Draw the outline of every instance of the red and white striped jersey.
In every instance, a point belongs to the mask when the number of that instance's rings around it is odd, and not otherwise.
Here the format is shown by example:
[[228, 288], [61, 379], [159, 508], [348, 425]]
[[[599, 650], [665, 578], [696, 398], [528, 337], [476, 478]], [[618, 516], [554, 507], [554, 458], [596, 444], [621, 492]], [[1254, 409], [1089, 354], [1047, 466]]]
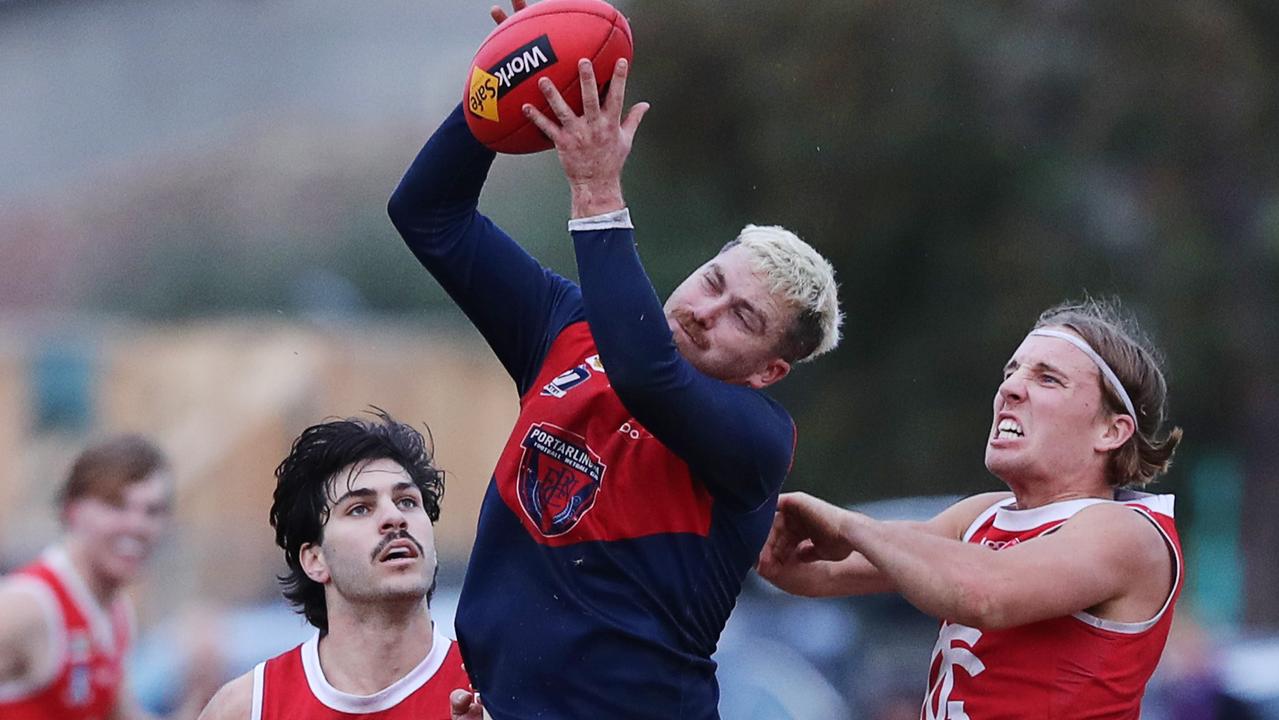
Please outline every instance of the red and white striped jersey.
[[62, 547], [52, 547], [34, 562], [16, 571], [9, 580], [30, 591], [44, 607], [54, 661], [52, 674], [28, 684], [0, 684], [0, 718], [7, 720], [107, 720], [114, 712], [123, 679], [123, 661], [132, 633], [132, 612], [123, 595], [108, 608], [102, 607], [90, 592]]
[[[1082, 612], [1002, 630], [985, 630], [944, 621], [931, 657], [928, 692], [921, 713], [921, 720], [1138, 720], [1143, 692], [1165, 646], [1185, 568], [1173, 519], [1173, 496], [1121, 491], [1115, 499], [1149, 519], [1162, 534], [1175, 564], [1174, 583], [1162, 608], [1145, 622], [1119, 623]], [[963, 539], [998, 551], [1052, 532], [1082, 509], [1108, 500], [1098, 499], [1070, 500], [1026, 510], [1012, 510], [1013, 498], [1000, 501], [977, 517]]]
[[319, 635], [283, 654], [257, 665], [253, 672], [253, 689], [250, 720], [335, 720], [349, 718], [368, 720], [450, 720], [449, 694], [456, 688], [471, 689], [456, 643], [435, 631], [430, 652], [423, 660], [403, 677], [384, 689], [371, 695], [353, 695], [334, 688], [325, 677], [320, 664], [318, 650]]

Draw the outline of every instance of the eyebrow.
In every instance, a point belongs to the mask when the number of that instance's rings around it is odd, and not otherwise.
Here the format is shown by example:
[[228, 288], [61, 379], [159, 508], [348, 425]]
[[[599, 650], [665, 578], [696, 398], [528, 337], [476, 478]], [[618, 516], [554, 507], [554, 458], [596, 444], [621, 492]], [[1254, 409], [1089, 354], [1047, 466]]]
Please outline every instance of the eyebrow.
[[[759, 330], [749, 330], [754, 334], [761, 335], [766, 334], [768, 326], [767, 317], [749, 301], [744, 299], [739, 299], [737, 305], [742, 308], [743, 312], [752, 315], [758, 325]], [[722, 289], [725, 283], [723, 271], [717, 263], [711, 262], [708, 267], [708, 272], [713, 274], [718, 282], [719, 285]]]
[[723, 279], [723, 273], [721, 267], [713, 261], [707, 264], [707, 273], [715, 276], [715, 278], [722, 283]]
[[[333, 507], [337, 507], [349, 498], [355, 498], [366, 499], [377, 495], [376, 491], [368, 488], [359, 488], [350, 490], [339, 497], [333, 503]], [[397, 492], [415, 488], [414, 482], [402, 481], [393, 486], [392, 491]]]
[[[1068, 373], [1050, 364], [1041, 361], [1035, 363], [1030, 367], [1038, 373], [1046, 373], [1059, 376], [1064, 379], [1070, 379], [1071, 377]], [[1007, 372], [1018, 369], [1021, 365], [1015, 359], [1011, 359], [1004, 367], [1004, 371]]]

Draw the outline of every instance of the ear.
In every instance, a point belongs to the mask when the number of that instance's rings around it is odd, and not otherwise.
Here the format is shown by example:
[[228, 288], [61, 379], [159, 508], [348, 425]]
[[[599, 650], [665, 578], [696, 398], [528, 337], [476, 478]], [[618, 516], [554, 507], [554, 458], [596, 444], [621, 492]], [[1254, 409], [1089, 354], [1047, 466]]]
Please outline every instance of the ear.
[[747, 378], [747, 385], [755, 389], [762, 389], [779, 381], [789, 374], [791, 367], [790, 363], [781, 358], [773, 358], [765, 363], [764, 367]]
[[1100, 452], [1107, 453], [1124, 445], [1133, 435], [1136, 429], [1134, 420], [1131, 416], [1124, 414], [1112, 414], [1108, 418], [1095, 449]]
[[305, 543], [299, 550], [299, 562], [304, 573], [312, 580], [321, 584], [327, 584], [331, 578], [324, 555], [323, 549], [320, 545], [312, 543]]

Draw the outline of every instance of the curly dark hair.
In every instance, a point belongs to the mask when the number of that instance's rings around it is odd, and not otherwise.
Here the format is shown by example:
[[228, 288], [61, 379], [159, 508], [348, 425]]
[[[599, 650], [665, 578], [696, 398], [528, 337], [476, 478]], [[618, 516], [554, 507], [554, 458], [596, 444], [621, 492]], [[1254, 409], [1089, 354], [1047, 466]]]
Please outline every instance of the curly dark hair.
[[370, 410], [373, 420], [350, 418], [328, 421], [306, 428], [293, 442], [290, 453], [275, 470], [277, 482], [269, 517], [276, 534], [276, 544], [284, 550], [288, 573], [279, 577], [284, 595], [307, 620], [322, 632], [328, 632], [327, 612], [323, 585], [309, 578], [301, 567], [299, 556], [302, 547], [309, 543], [321, 543], [331, 506], [337, 497], [335, 475], [344, 468], [371, 460], [388, 459], [402, 466], [421, 493], [424, 508], [433, 523], [438, 520], [444, 487], [444, 473], [434, 466], [432, 449], [420, 433], [410, 426], [397, 421], [385, 411], [375, 407]]

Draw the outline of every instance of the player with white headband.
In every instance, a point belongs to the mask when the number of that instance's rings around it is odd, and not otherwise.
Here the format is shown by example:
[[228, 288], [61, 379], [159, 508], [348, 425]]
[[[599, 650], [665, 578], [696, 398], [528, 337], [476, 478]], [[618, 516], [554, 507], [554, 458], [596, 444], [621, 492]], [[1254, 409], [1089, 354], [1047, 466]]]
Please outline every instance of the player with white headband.
[[977, 495], [959, 502], [926, 523], [880, 522], [801, 493], [783, 495], [758, 572], [787, 592], [813, 597], [896, 591], [922, 611], [941, 620], [939, 639], [934, 647], [921, 717], [925, 720], [983, 718], [1138, 719], [1142, 694], [1165, 645], [1184, 571], [1170, 496], [1135, 491], [1166, 471], [1182, 433], [1178, 427], [1161, 437], [1167, 390], [1157, 359], [1132, 322], [1127, 322], [1117, 306], [1090, 301], [1048, 309], [1009, 359], [994, 399], [994, 416], [985, 451], [986, 467], [1012, 491]]

